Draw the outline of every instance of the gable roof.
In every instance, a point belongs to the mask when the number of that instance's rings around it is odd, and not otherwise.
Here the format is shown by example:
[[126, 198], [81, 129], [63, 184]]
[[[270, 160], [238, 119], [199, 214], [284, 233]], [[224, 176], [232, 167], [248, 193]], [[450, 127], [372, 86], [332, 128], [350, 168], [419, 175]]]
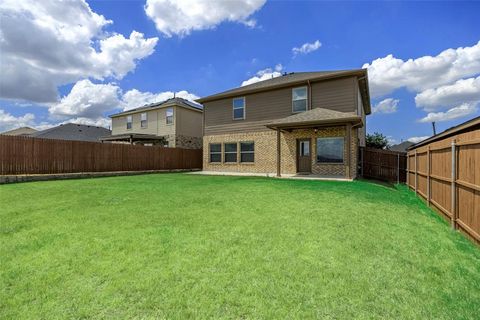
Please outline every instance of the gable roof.
[[363, 101], [367, 114], [370, 114], [370, 101], [367, 70], [365, 69], [355, 69], [351, 70], [322, 71], [312, 72], [294, 72], [270, 79], [239, 87], [215, 94], [195, 100], [200, 103], [236, 96], [244, 94], [270, 90], [305, 83], [309, 81], [313, 82], [318, 81], [322, 81], [337, 78], [351, 76], [355, 76], [359, 77], [359, 83], [361, 88]]
[[473, 118], [464, 122], [460, 124], [449, 128], [440, 133], [430, 137], [409, 147], [408, 150], [411, 150], [426, 144], [442, 139], [449, 137], [453, 135], [474, 130], [480, 129], [480, 116]]
[[156, 109], [164, 108], [172, 106], [178, 106], [197, 111], [199, 112], [203, 112], [203, 105], [182, 98], [176, 97], [175, 98], [171, 98], [164, 101], [149, 104], [133, 109], [128, 110], [108, 116], [111, 118], [125, 115], [132, 114], [144, 111], [148, 111]]
[[414, 144], [413, 142], [408, 141], [404, 141], [399, 144], [394, 145], [389, 148], [388, 150], [392, 151], [401, 152], [406, 152], [408, 148]]
[[7, 135], [15, 136], [22, 135], [28, 135], [38, 131], [37, 130], [30, 127], [21, 127], [19, 128], [18, 128], [0, 133], [0, 134]]
[[320, 124], [340, 123], [351, 122], [361, 123], [362, 119], [361, 117], [352, 112], [344, 112], [336, 111], [328, 109], [320, 108], [317, 108], [296, 114], [280, 119], [276, 120], [266, 126], [273, 129], [288, 128], [292, 128], [300, 126], [304, 126]]
[[28, 136], [32, 137], [54, 139], [67, 140], [84, 141], [88, 141], [99, 142], [99, 137], [110, 135], [111, 131], [105, 128], [101, 127], [92, 126], [70, 123], [65, 124], [61, 125], [55, 127], [33, 133]]

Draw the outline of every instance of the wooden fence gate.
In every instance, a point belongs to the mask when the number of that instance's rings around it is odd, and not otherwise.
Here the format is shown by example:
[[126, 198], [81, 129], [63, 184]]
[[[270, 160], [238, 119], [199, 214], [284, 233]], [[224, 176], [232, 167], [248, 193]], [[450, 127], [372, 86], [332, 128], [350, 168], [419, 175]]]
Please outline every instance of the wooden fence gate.
[[406, 182], [406, 153], [370, 148], [360, 147], [359, 159], [360, 167], [360, 174], [362, 177], [398, 183], [402, 183]]

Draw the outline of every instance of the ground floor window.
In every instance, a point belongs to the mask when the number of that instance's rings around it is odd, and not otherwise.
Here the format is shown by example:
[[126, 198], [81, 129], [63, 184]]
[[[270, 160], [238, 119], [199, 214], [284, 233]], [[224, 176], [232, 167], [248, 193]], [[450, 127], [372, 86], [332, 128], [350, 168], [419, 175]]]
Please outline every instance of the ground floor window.
[[209, 145], [210, 157], [210, 162], [221, 162], [221, 144], [217, 143], [219, 144], [211, 144]]
[[224, 146], [224, 162], [227, 163], [237, 162], [237, 143], [225, 143]]
[[254, 162], [254, 142], [240, 142], [240, 162]]
[[332, 137], [330, 138], [317, 138], [317, 163], [344, 163], [344, 137]]

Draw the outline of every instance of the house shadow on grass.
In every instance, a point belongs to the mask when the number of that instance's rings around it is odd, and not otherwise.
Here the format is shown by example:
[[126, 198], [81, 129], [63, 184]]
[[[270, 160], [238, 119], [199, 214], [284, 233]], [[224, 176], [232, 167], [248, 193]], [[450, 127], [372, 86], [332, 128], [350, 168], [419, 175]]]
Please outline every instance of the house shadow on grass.
[[387, 181], [374, 179], [360, 178], [357, 180], [372, 183], [384, 187], [391, 189], [398, 190], [398, 184]]

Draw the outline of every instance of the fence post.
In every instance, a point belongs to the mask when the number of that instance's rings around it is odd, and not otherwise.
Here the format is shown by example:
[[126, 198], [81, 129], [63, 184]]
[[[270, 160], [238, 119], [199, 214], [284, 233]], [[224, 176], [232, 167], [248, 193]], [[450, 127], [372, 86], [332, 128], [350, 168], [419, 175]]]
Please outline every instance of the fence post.
[[431, 190], [430, 181], [431, 165], [431, 161], [430, 144], [427, 148], [427, 203], [430, 208], [431, 202]]
[[406, 160], [406, 182], [408, 189], [409, 190], [410, 190], [409, 177], [409, 160], [410, 156], [408, 152], [407, 151]]
[[455, 139], [453, 139], [451, 145], [452, 160], [451, 177], [451, 212], [452, 218], [451, 216], [452, 229], [456, 229], [456, 218], [457, 220], [456, 213], [456, 182], [455, 184], [456, 176], [456, 150]]
[[415, 149], [415, 164], [414, 162], [415, 166], [414, 165], [415, 173], [415, 182], [414, 180], [415, 186], [415, 194], [417, 194], [417, 179], [418, 181], [417, 176], [417, 149]]
[[400, 170], [399, 165], [400, 159], [399, 161], [400, 157], [400, 155], [401, 154], [397, 153], [397, 184], [399, 184], [399, 176]]

